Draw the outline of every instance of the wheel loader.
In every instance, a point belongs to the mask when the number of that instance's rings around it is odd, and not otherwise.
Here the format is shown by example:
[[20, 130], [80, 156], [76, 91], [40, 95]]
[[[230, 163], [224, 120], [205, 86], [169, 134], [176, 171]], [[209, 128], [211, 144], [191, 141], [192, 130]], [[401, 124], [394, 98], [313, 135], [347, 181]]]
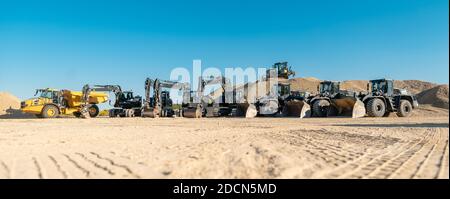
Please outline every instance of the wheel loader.
[[88, 94], [86, 98], [83, 98], [83, 92], [78, 91], [62, 90], [46, 88], [44, 89], [37, 89], [35, 95], [39, 97], [37, 97], [26, 100], [21, 102], [21, 108], [22, 112], [36, 115], [36, 117], [41, 118], [55, 118], [61, 115], [73, 115], [77, 117], [81, 117], [84, 104], [89, 104], [89, 107], [85, 106], [90, 117], [95, 117], [99, 115], [99, 109], [97, 104], [106, 102], [108, 99], [108, 94], [101, 92], [92, 92]]
[[252, 118], [258, 116], [274, 116], [278, 115], [282, 116], [297, 117], [301, 118], [310, 116], [310, 108], [306, 101], [305, 93], [300, 93], [299, 91], [291, 92], [290, 89], [289, 76], [295, 76], [295, 72], [288, 66], [288, 62], [279, 62], [274, 64], [271, 68], [266, 71], [266, 76], [264, 79], [266, 85], [271, 91], [260, 97], [255, 100], [255, 103], [248, 103], [249, 101], [247, 98], [247, 103], [238, 104], [239, 113], [244, 113], [246, 118]]
[[344, 90], [340, 90], [340, 82], [330, 81], [321, 81], [318, 87], [319, 94], [313, 97], [309, 101], [310, 105], [312, 105], [312, 116], [315, 117], [343, 116], [348, 116], [353, 118], [357, 118], [364, 117], [365, 113], [364, 104], [360, 101], [356, 92]]
[[[142, 117], [149, 117], [153, 118], [160, 117], [172, 117], [175, 115], [175, 111], [173, 107], [173, 102], [170, 96], [170, 91], [165, 89], [177, 89], [183, 91], [183, 103], [189, 100], [189, 93], [190, 91], [188, 83], [183, 83], [157, 79], [153, 80], [148, 77], [145, 82], [145, 98], [142, 109]], [[153, 97], [150, 96], [152, 89], [153, 91]]]
[[289, 79], [290, 76], [295, 76], [295, 71], [292, 70], [292, 67], [288, 66], [288, 62], [276, 62], [271, 68], [271, 69], [266, 70], [266, 77], [267, 79], [271, 78], [275, 78], [276, 75], [279, 78], [285, 79]]
[[398, 89], [394, 88], [394, 81], [389, 79], [378, 79], [374, 80], [370, 80], [367, 86], [367, 94], [361, 94], [360, 97], [361, 101], [364, 103], [367, 114], [370, 117], [387, 117], [390, 113], [394, 112], [400, 117], [407, 117], [411, 116], [413, 109], [417, 108], [419, 104], [415, 96], [411, 94], [405, 89]]
[[[258, 116], [273, 116], [296, 117], [301, 118], [308, 117], [311, 115], [309, 104], [306, 103], [306, 98], [304, 95], [300, 95], [300, 92], [290, 92], [290, 84], [287, 80], [283, 80], [283, 82], [272, 83], [271, 90], [268, 94], [258, 98], [255, 101], [255, 103], [239, 104], [239, 109], [244, 113], [246, 118], [252, 118]], [[271, 80], [267, 82], [271, 85]]]
[[[227, 116], [231, 115], [233, 109], [236, 109], [236, 105], [233, 100], [235, 93], [230, 86], [231, 86], [230, 80], [222, 76], [216, 77], [210, 76], [212, 77], [199, 77], [199, 84], [198, 89], [195, 94], [190, 101], [183, 108], [183, 116], [189, 118], [214, 117]], [[205, 88], [208, 86], [213, 86], [218, 84], [220, 88], [213, 92], [208, 94], [209, 95], [204, 95]]]

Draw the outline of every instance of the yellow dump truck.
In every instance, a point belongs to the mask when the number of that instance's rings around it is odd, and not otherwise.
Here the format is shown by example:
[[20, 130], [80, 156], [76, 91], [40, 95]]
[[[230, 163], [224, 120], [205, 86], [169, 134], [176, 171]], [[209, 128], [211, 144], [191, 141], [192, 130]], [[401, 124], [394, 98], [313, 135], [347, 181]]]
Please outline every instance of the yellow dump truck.
[[[62, 90], [46, 88], [47, 89], [37, 89], [35, 96], [38, 96], [21, 102], [21, 110], [25, 113], [35, 114], [38, 118], [54, 118], [60, 115], [73, 115], [77, 117], [81, 117], [81, 109], [84, 104], [82, 97], [83, 93], [79, 91]], [[108, 93], [102, 92], [90, 92], [88, 100], [85, 104], [89, 104], [89, 113], [90, 117], [95, 117], [99, 115], [99, 107], [95, 104], [105, 103], [108, 99]]]

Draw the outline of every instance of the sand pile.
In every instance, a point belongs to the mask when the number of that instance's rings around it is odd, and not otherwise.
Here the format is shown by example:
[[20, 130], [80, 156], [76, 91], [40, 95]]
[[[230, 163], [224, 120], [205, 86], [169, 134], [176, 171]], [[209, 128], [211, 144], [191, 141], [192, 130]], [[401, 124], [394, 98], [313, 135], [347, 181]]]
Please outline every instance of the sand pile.
[[20, 109], [20, 101], [18, 98], [11, 94], [6, 92], [0, 92], [0, 115], [6, 114], [8, 110], [13, 109]]
[[436, 84], [422, 81], [418, 80], [409, 80], [397, 81], [397, 79], [394, 83], [394, 84], [396, 88], [405, 89], [409, 91], [409, 92], [413, 94], [417, 94], [425, 90], [430, 89], [438, 85]]
[[416, 95], [420, 104], [430, 104], [433, 106], [441, 108], [449, 109], [449, 86], [447, 85], [440, 85], [423, 91]]
[[298, 78], [292, 79], [289, 81], [291, 84], [291, 90], [295, 90], [306, 91], [312, 93], [317, 93], [317, 88], [321, 80], [314, 78], [309, 77], [307, 78]]
[[20, 109], [20, 99], [19, 99], [15, 96], [9, 93], [5, 92], [0, 92], [0, 119], [11, 119], [30, 118], [34, 118], [34, 116], [29, 114], [24, 114]]
[[351, 90], [359, 92], [366, 91], [367, 91], [367, 85], [368, 81], [366, 80], [349, 80], [347, 81], [343, 81], [341, 84], [341, 89], [346, 90]]

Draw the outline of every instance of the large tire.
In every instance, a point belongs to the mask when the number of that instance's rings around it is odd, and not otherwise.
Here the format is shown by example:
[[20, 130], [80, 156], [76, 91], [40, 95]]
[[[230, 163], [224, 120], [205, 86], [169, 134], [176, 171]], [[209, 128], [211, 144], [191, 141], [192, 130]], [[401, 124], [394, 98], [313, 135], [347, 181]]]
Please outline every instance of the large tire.
[[126, 117], [135, 117], [134, 110], [132, 109], [126, 109]]
[[89, 115], [91, 118], [94, 118], [98, 116], [100, 111], [99, 112], [99, 108], [98, 106], [94, 104], [95, 105], [91, 105], [88, 109]]
[[54, 118], [58, 117], [59, 113], [59, 109], [54, 105], [46, 105], [43, 109], [41, 115], [44, 118]]
[[384, 116], [386, 111], [386, 106], [382, 99], [377, 98], [373, 98], [369, 100], [366, 105], [367, 115], [370, 117], [380, 117]]
[[325, 100], [318, 100], [313, 103], [313, 116], [318, 117], [326, 117], [329, 109], [331, 105], [329, 101]]
[[411, 103], [407, 100], [400, 100], [400, 104], [398, 108], [396, 113], [398, 117], [407, 117], [411, 116], [412, 112], [412, 108], [413, 110]]
[[80, 118], [81, 117], [81, 113], [79, 112], [73, 112], [73, 114], [75, 117]]

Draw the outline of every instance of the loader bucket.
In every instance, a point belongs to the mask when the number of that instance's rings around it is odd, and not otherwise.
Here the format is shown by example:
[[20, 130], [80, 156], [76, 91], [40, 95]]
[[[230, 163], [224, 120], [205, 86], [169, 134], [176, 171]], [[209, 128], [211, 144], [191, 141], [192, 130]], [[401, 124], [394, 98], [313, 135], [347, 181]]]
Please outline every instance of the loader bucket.
[[202, 117], [202, 113], [201, 108], [197, 107], [191, 107], [183, 109], [183, 117], [190, 118], [200, 118]]
[[354, 118], [360, 118], [365, 116], [366, 112], [364, 104], [359, 99], [352, 97], [343, 97], [345, 98], [337, 99], [332, 99], [332, 103], [335, 110], [337, 112], [332, 115], [339, 116], [346, 116]]
[[245, 103], [241, 103], [243, 104], [238, 104], [237, 109], [237, 116], [245, 116], [247, 118], [252, 118], [256, 117], [257, 113], [256, 106], [253, 104]]
[[157, 109], [151, 108], [152, 109], [144, 110], [142, 113], [142, 117], [156, 118], [159, 117], [159, 114]]
[[255, 105], [254, 104], [250, 104], [247, 109], [245, 117], [248, 118], [253, 118], [257, 116], [257, 110]]
[[305, 101], [299, 100], [292, 100], [287, 102], [283, 108], [283, 116], [292, 117], [296, 117], [300, 118], [309, 117], [311, 116], [311, 111], [309, 103], [308, 105]]

